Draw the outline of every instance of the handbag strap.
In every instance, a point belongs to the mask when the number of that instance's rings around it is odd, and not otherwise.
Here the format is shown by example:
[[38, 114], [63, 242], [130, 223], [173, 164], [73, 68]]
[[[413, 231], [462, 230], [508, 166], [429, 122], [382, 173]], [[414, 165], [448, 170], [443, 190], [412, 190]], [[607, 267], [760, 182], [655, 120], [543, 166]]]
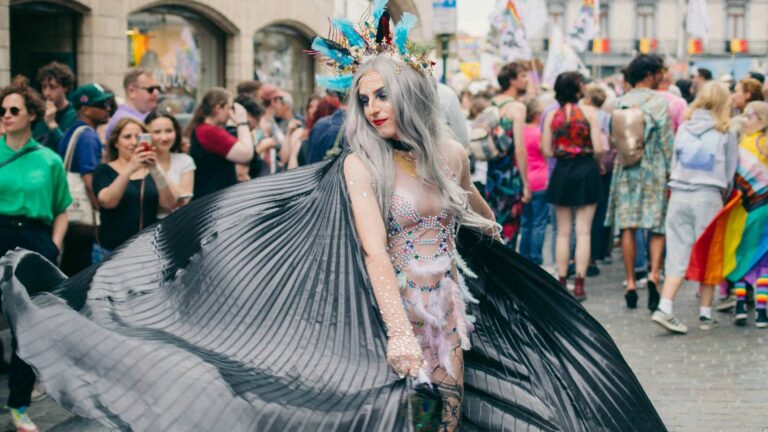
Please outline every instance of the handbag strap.
[[69, 140], [65, 154], [64, 161], [65, 171], [70, 172], [71, 170], [71, 166], [75, 151], [75, 149], [78, 143], [79, 139], [83, 132], [84, 132], [91, 127], [84, 125], [77, 128], [73, 133]]
[[8, 159], [0, 163], [0, 168], [4, 167], [9, 164], [26, 155], [35, 151], [42, 149], [44, 147], [38, 144], [37, 145], [26, 148], [18, 152], [12, 156]]

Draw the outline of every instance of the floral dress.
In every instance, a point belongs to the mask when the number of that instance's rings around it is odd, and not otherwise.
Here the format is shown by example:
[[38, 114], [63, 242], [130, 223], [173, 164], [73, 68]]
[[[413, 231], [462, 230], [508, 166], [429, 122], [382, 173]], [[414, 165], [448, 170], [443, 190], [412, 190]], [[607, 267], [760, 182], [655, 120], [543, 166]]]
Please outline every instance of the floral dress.
[[[522, 200], [523, 192], [523, 186], [522, 179], [515, 160], [514, 145], [524, 145], [524, 143], [514, 143], [513, 128], [512, 122], [506, 118], [502, 118], [500, 125], [513, 142], [506, 155], [488, 162], [487, 180], [485, 198], [494, 213], [496, 220], [502, 227], [501, 235], [505, 244], [514, 248], [517, 243], [517, 236], [519, 232], [523, 206]], [[507, 101], [497, 104], [499, 108], [503, 107]]]
[[649, 229], [652, 233], [664, 234], [664, 228], [668, 201], [667, 188], [674, 136], [672, 132], [671, 121], [667, 102], [651, 89], [634, 89], [617, 100], [615, 108], [620, 109], [638, 106], [644, 113], [645, 130], [644, 135], [644, 153], [640, 163], [630, 167], [615, 166], [611, 183], [606, 222], [606, 226], [612, 226], [617, 230], [632, 228]]

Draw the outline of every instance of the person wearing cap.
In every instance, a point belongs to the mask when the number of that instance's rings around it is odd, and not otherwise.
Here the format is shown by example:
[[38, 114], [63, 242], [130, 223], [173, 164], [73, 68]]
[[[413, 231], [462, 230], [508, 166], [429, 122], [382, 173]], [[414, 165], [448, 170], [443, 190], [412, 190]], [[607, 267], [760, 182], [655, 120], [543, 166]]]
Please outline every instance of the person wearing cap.
[[161, 87], [151, 71], [143, 68], [133, 68], [126, 73], [123, 80], [123, 85], [125, 93], [125, 102], [118, 107], [116, 112], [112, 116], [105, 130], [105, 140], [109, 138], [112, 130], [119, 120], [124, 117], [133, 117], [143, 122], [149, 113], [156, 109], [159, 96], [161, 92]]
[[[98, 208], [98, 202], [93, 191], [93, 173], [101, 162], [103, 149], [103, 145], [96, 131], [97, 126], [105, 124], [109, 121], [112, 104], [113, 94], [108, 92], [99, 84], [91, 83], [77, 88], [71, 97], [72, 103], [78, 114], [78, 120], [67, 130], [59, 143], [58, 150], [63, 159], [70, 145], [77, 145], [74, 149], [70, 171], [81, 175], [94, 210]], [[61, 267], [64, 272], [70, 276], [88, 267], [91, 263], [91, 254], [96, 232], [92, 229], [70, 229], [65, 239]], [[75, 133], [80, 127], [84, 128], [76, 138]]]

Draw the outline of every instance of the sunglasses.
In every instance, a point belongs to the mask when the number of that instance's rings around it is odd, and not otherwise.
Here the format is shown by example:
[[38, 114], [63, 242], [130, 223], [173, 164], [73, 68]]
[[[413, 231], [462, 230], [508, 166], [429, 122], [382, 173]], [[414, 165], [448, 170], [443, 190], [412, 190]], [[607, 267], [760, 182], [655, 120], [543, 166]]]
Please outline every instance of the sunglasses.
[[0, 107], [0, 117], [1, 117], [5, 116], [6, 112], [10, 112], [11, 115], [15, 117], [19, 115], [21, 111], [22, 110], [18, 107], [9, 107], [11, 108]]
[[144, 90], [151, 94], [155, 92], [155, 91], [160, 92], [161, 92], [162, 88], [160, 85], [154, 85], [156, 86], [143, 87], [139, 87], [139, 88]]
[[105, 102], [97, 103], [88, 106], [93, 108], [109, 110], [112, 108], [112, 104], [108, 101], [103, 101]]

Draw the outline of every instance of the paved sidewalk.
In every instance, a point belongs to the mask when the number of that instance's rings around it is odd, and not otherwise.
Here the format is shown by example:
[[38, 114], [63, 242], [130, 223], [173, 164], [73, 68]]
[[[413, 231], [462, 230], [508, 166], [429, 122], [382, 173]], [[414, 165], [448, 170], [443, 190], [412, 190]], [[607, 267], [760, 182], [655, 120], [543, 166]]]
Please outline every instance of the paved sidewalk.
[[[748, 327], [739, 328], [732, 325], [728, 315], [716, 313], [722, 324], [710, 332], [699, 331], [697, 325], [698, 306], [694, 288], [687, 286], [682, 289], [675, 304], [675, 312], [690, 328], [686, 336], [671, 335], [650, 321], [650, 313], [643, 308], [632, 311], [625, 309], [621, 284], [623, 277], [621, 262], [610, 265], [601, 267], [602, 275], [587, 280], [588, 300], [583, 304], [606, 328], [614, 338], [656, 407], [669, 430], [683, 432], [768, 432], [768, 329], [758, 330], [752, 324], [752, 316]], [[41, 430], [60, 432], [88, 432], [105, 431], [102, 427], [76, 417], [59, 407], [49, 398], [31, 405], [30, 414]], [[0, 400], [5, 401], [7, 397], [7, 375], [0, 378]], [[7, 329], [0, 332], [5, 347], [10, 347]], [[640, 290], [640, 307], [647, 301], [647, 291]], [[1, 424], [5, 424], [6, 410], [1, 410]]]
[[768, 432], [768, 335], [768, 329], [754, 328], [752, 313], [747, 327], [734, 327], [728, 314], [713, 312], [721, 325], [709, 332], [698, 330], [698, 300], [695, 287], [689, 284], [683, 286], [675, 301], [674, 312], [689, 328], [688, 335], [674, 335], [650, 321], [650, 313], [646, 308], [647, 290], [640, 290], [639, 308], [631, 312], [625, 307], [621, 282], [624, 278], [622, 264], [618, 261], [609, 266], [602, 266], [602, 275], [588, 279], [586, 308], [611, 334], [648, 394], [670, 431], [693, 432]]

